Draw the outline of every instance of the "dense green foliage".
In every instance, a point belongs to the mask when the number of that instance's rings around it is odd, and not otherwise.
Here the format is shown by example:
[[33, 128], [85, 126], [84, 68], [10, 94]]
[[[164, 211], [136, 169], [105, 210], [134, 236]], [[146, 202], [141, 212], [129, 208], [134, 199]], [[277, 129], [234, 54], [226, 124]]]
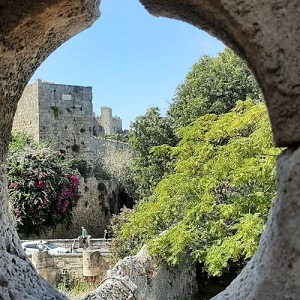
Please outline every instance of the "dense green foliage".
[[[128, 222], [129, 218], [133, 212], [133, 210], [129, 208], [125, 207], [121, 208], [120, 213], [116, 215], [113, 215], [110, 221], [109, 229], [109, 233], [113, 235], [114, 239], [112, 241], [111, 246], [111, 250], [113, 254], [111, 258], [110, 259], [110, 264], [113, 265], [121, 258], [122, 258], [127, 254], [131, 253], [132, 249], [137, 249], [138, 245], [134, 245], [134, 247], [132, 248], [132, 244], [127, 241], [124, 244], [124, 239], [121, 238], [122, 231], [122, 227]], [[140, 242], [135, 239], [134, 243], [135, 242]]]
[[209, 113], [220, 114], [225, 113], [232, 109], [238, 100], [244, 101], [248, 97], [254, 99], [260, 99], [260, 94], [255, 81], [252, 75], [239, 58], [227, 47], [224, 52], [221, 53], [215, 58], [204, 56], [200, 59], [198, 63], [194, 64], [191, 70], [187, 75], [184, 82], [178, 87], [169, 109], [168, 114], [171, 118], [175, 129], [189, 124], [199, 117]]
[[[244, 102], [238, 102], [236, 107], [230, 112], [222, 115], [208, 114], [199, 118], [191, 125], [180, 129], [178, 133], [181, 139], [177, 146], [167, 149], [167, 154], [173, 156], [174, 161], [173, 165], [174, 171], [160, 181], [148, 201], [138, 205], [135, 212], [127, 216], [128, 221], [118, 229], [116, 245], [119, 245], [118, 254], [122, 256], [136, 252], [140, 246], [147, 242], [151, 253], [159, 257], [171, 265], [176, 265], [184, 253], [189, 253], [195, 261], [203, 262], [210, 275], [219, 275], [232, 263], [243, 265], [254, 253], [258, 244], [259, 236], [263, 229], [272, 200], [275, 194], [275, 160], [279, 150], [272, 147], [271, 132], [267, 113], [263, 104], [255, 105], [252, 101], [248, 100]], [[166, 146], [152, 148], [152, 152], [161, 153], [161, 157], [166, 151]], [[157, 128], [153, 127], [148, 129], [155, 132]], [[149, 144], [146, 151], [153, 145]], [[143, 155], [149, 155], [147, 151]]]
[[137, 118], [135, 122], [131, 124], [129, 143], [133, 158], [133, 166], [132, 170], [137, 190], [136, 190], [139, 200], [144, 200], [151, 195], [153, 189], [168, 170], [169, 164], [168, 156], [163, 153], [160, 155], [156, 155], [150, 150], [155, 146], [168, 145], [175, 146], [177, 139], [174, 133], [169, 119], [161, 116], [158, 108], [149, 108], [145, 115]]
[[185, 81], [177, 90], [166, 117], [161, 117], [158, 108], [150, 109], [132, 125], [129, 142], [133, 153], [133, 167], [134, 181], [138, 195], [138, 203], [133, 210], [123, 210], [118, 216], [114, 216], [111, 224], [114, 235], [113, 250], [116, 257], [123, 257], [137, 252], [143, 244], [147, 243], [150, 253], [172, 266], [179, 264], [183, 256], [190, 255], [191, 259], [204, 265], [209, 275], [219, 275], [232, 266], [242, 268], [256, 250], [275, 192], [275, 160], [280, 150], [273, 148], [269, 119], [258, 88], [252, 75], [237, 56], [229, 48], [215, 58], [203, 56], [187, 75]]
[[10, 149], [7, 161], [8, 181], [8, 188], [9, 196], [16, 222], [18, 232], [28, 235], [33, 233], [37, 234], [49, 227], [55, 227], [59, 222], [70, 226], [72, 218], [72, 209], [75, 203], [79, 182], [77, 177], [74, 172], [61, 157], [60, 152], [58, 153], [45, 145], [37, 145], [31, 142], [30, 138], [23, 134], [18, 134], [12, 138]]

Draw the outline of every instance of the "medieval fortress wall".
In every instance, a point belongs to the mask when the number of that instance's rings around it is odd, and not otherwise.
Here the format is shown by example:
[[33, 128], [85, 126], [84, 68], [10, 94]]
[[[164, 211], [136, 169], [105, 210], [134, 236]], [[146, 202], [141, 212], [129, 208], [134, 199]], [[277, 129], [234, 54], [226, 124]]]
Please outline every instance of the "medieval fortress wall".
[[15, 115], [13, 127], [15, 131], [23, 131], [27, 133], [34, 138], [35, 141], [39, 141], [39, 133], [37, 129], [39, 128], [39, 106], [37, 101], [38, 97], [38, 80], [32, 84], [27, 86], [23, 93], [23, 95], [20, 101]]
[[[38, 79], [34, 83], [27, 85], [18, 105], [13, 124], [13, 132], [24, 132], [32, 136], [36, 142], [41, 142], [45, 141], [57, 143], [57, 148], [66, 152], [67, 157], [78, 157], [87, 161], [93, 165], [100, 157], [112, 151], [128, 148], [128, 144], [106, 140], [101, 136], [106, 133], [103, 125], [94, 117], [92, 99], [92, 87], [87, 87], [57, 84], [42, 81]], [[112, 215], [118, 213], [119, 209], [122, 205], [122, 201], [118, 185], [112, 180], [98, 180], [92, 176], [88, 178], [80, 178], [80, 183], [79, 192], [80, 198], [74, 210], [74, 215], [71, 228], [67, 230], [64, 226], [60, 226], [46, 233], [45, 238], [73, 238], [78, 236], [81, 231], [81, 226], [85, 226], [90, 234], [94, 237], [102, 237], [105, 229]], [[115, 124], [119, 125], [122, 123], [113, 123], [113, 117], [110, 121], [108, 116], [111, 116], [111, 109], [105, 109], [104, 119], [113, 131]]]
[[94, 117], [92, 100], [92, 87], [88, 87], [58, 84], [46, 82], [37, 79], [34, 83], [27, 85], [19, 102], [15, 116], [13, 126], [13, 132], [25, 132], [32, 136], [36, 142], [46, 141], [57, 143], [57, 148], [65, 151], [69, 157], [73, 157], [77, 156], [92, 163], [100, 153], [106, 152], [105, 147], [114, 148], [122, 147], [121, 149], [128, 146], [113, 141], [109, 141], [99, 138], [107, 134], [117, 133], [122, 131], [122, 120], [118, 117], [112, 117], [112, 108], [106, 107], [101, 107], [101, 116], [97, 118]]

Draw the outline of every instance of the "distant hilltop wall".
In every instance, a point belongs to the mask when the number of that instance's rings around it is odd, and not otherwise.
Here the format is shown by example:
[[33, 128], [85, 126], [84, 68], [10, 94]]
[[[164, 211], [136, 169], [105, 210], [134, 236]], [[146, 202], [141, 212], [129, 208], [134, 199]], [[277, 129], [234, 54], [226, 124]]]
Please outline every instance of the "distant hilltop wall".
[[13, 124], [13, 132], [25, 132], [32, 136], [36, 142], [48, 141], [57, 143], [57, 148], [66, 151], [68, 157], [72, 157], [77, 156], [88, 161], [93, 162], [97, 153], [98, 149], [104, 150], [105, 144], [111, 145], [111, 143], [104, 140], [100, 142], [93, 136], [100, 136], [106, 134], [110, 134], [122, 131], [122, 120], [117, 117], [112, 117], [112, 112], [111, 108], [105, 107], [101, 107], [101, 117], [97, 118], [94, 117], [92, 99], [92, 87], [87, 87], [50, 83], [37, 79], [34, 83], [27, 85], [20, 100], [19, 101]]

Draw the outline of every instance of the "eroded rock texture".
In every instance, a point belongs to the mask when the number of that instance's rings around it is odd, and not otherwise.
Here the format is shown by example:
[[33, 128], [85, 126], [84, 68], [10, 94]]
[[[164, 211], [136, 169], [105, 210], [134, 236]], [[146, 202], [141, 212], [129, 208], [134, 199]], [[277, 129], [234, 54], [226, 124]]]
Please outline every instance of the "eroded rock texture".
[[105, 300], [109, 299], [128, 300], [188, 300], [193, 299], [193, 296], [198, 290], [196, 279], [196, 269], [189, 261], [176, 268], [167, 268], [162, 266], [158, 266], [156, 262], [149, 255], [145, 246], [136, 256], [130, 256], [125, 258], [109, 271], [103, 282], [96, 290], [85, 297], [84, 300]]
[[300, 54], [300, 0], [175, 0], [140, 0], [151, 13], [157, 16], [162, 16], [180, 19], [205, 30], [223, 41], [230, 46], [247, 62], [249, 67], [255, 75], [263, 92], [268, 108], [272, 126], [275, 145], [280, 146], [300, 145]]
[[99, 0], [30, 0], [26, 1], [20, 0], [0, 0], [0, 7], [0, 199], [1, 203], [0, 214], [1, 221], [0, 226], [0, 299], [65, 299], [55, 291], [42, 278], [38, 276], [29, 262], [20, 246], [19, 239], [8, 218], [8, 208], [7, 185], [5, 173], [5, 161], [13, 118], [18, 101], [25, 86], [33, 73], [43, 60], [60, 45], [72, 36], [91, 25], [94, 20], [99, 16]]

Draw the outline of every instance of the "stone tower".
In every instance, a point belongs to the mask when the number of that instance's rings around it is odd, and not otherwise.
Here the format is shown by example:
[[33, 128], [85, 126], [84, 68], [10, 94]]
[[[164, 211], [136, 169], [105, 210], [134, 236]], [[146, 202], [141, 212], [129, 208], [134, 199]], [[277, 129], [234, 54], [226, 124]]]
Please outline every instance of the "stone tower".
[[112, 122], [112, 109], [108, 107], [101, 107], [101, 112], [100, 121], [101, 119], [100, 123], [104, 130], [105, 134], [111, 134], [112, 132], [113, 125]]
[[92, 94], [92, 88], [79, 86], [56, 84], [42, 81], [37, 79], [34, 83], [27, 85], [18, 105], [13, 124], [13, 132], [20, 131], [28, 133], [38, 142], [45, 141], [56, 142], [58, 149], [65, 150], [68, 156], [78, 156], [84, 159], [91, 161], [93, 157], [93, 117]]
[[99, 118], [97, 120], [101, 127], [105, 135], [108, 135], [120, 132], [122, 131], [122, 122], [121, 118], [116, 116], [114, 118], [112, 115], [112, 109], [109, 107], [101, 107], [101, 114]]

